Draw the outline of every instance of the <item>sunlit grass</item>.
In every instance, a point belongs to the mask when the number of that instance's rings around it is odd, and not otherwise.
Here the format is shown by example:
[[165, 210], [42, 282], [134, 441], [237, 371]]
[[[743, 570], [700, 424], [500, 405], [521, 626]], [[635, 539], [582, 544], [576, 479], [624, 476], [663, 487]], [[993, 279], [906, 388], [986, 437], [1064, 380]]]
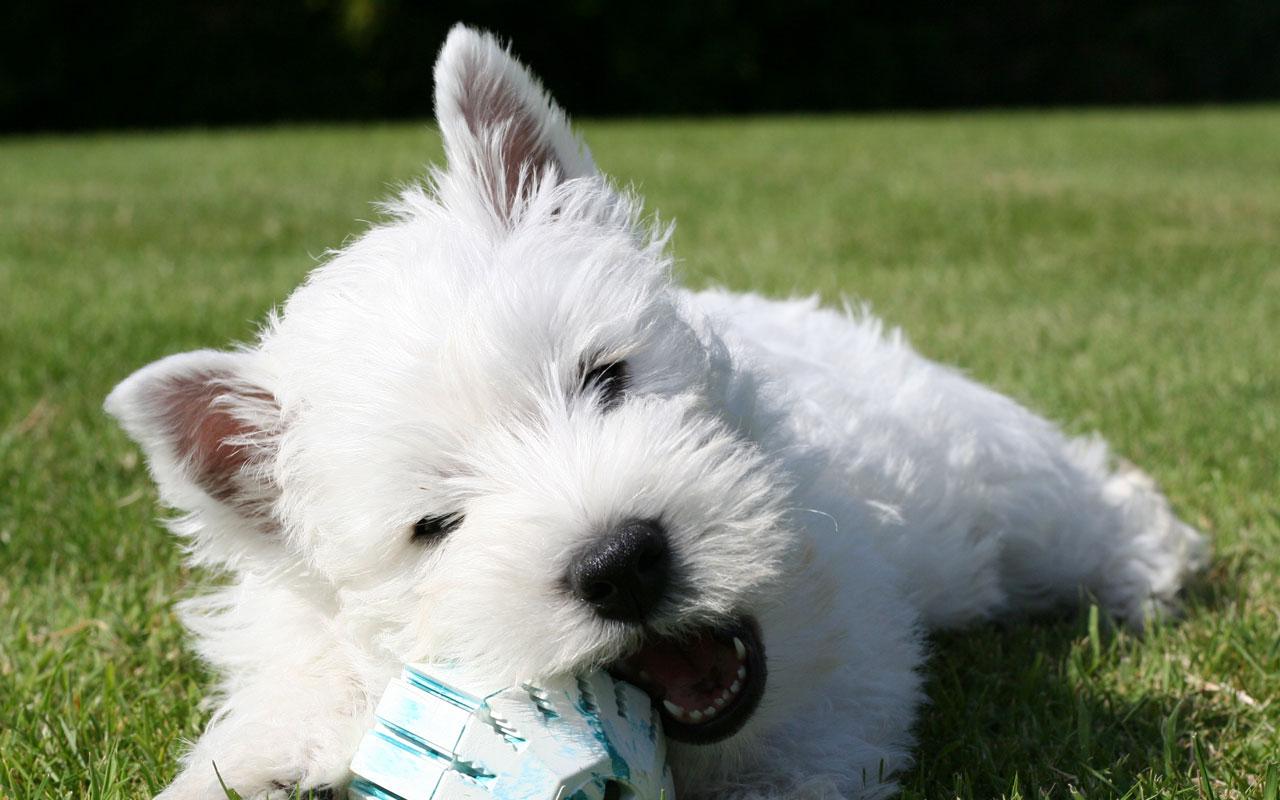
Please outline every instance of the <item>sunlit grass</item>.
[[[674, 246], [688, 282], [868, 301], [929, 355], [955, 364], [1079, 432], [1097, 430], [1161, 481], [1181, 515], [1213, 533], [1214, 568], [1191, 590], [1187, 621], [1139, 640], [1076, 613], [1059, 620], [985, 627], [935, 639], [918, 766], [903, 778], [907, 797], [1256, 797], [1265, 794], [1269, 767], [1280, 759], [1280, 332], [1280, 110], [1226, 110], [602, 123], [585, 126], [597, 158], [615, 176], [640, 188], [663, 217], [680, 220]], [[195, 581], [155, 521], [160, 512], [143, 463], [98, 408], [113, 382], [161, 354], [250, 338], [258, 321], [320, 257], [376, 215], [371, 204], [440, 155], [429, 127], [408, 125], [0, 140], [0, 797], [146, 797], [170, 779], [183, 739], [196, 736], [207, 712], [198, 705], [208, 678], [185, 648], [171, 608]]]

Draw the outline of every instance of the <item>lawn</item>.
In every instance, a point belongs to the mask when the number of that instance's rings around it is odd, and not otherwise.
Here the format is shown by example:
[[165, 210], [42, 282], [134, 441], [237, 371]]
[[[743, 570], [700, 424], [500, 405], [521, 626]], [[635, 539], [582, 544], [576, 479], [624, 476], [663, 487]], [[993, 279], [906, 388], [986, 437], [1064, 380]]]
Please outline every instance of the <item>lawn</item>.
[[[687, 282], [866, 300], [929, 356], [953, 363], [1079, 432], [1098, 430], [1161, 482], [1181, 515], [1212, 533], [1216, 555], [1210, 572], [1190, 590], [1187, 620], [1141, 639], [1091, 623], [1088, 610], [1051, 620], [988, 626], [935, 639], [916, 768], [903, 779], [906, 798], [1258, 797], [1280, 753], [1280, 201], [1280, 108], [596, 123], [584, 127], [602, 166], [642, 189], [661, 216], [679, 220], [674, 248]], [[440, 156], [437, 134], [421, 124], [0, 139], [0, 798], [150, 796], [170, 779], [183, 739], [196, 736], [207, 713], [198, 703], [208, 677], [186, 648], [171, 607], [202, 580], [181, 566], [178, 550], [156, 523], [160, 510], [138, 452], [99, 410], [115, 381], [162, 354], [251, 338], [257, 321], [323, 256], [377, 215], [371, 204]]]

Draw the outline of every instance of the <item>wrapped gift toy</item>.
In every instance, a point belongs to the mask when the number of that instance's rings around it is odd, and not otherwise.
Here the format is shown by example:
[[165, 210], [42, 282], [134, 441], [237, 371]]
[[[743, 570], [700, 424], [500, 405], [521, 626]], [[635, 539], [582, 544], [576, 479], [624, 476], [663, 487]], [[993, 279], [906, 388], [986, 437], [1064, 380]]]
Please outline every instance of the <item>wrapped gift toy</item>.
[[355, 777], [349, 789], [350, 800], [675, 800], [660, 721], [646, 693], [601, 671], [544, 683], [494, 686], [475, 681], [454, 666], [433, 664], [405, 666], [401, 676], [391, 682], [377, 707], [375, 725], [365, 736], [351, 766]]

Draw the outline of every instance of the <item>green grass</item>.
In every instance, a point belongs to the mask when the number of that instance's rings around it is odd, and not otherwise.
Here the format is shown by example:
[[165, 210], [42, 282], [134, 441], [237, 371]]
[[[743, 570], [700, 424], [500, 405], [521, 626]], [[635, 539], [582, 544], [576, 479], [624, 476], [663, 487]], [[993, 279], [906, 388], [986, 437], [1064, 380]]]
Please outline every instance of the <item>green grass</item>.
[[[1213, 533], [1213, 569], [1191, 589], [1188, 620], [1140, 640], [1091, 622], [1087, 611], [1056, 620], [984, 627], [935, 639], [917, 768], [903, 777], [907, 797], [1258, 797], [1280, 752], [1280, 265], [1280, 108], [1233, 110], [1055, 113], [587, 124], [585, 129], [603, 167], [646, 192], [652, 207], [680, 222], [674, 245], [688, 282], [866, 299], [930, 356], [953, 363], [1079, 432], [1097, 429], [1161, 481], [1181, 515]], [[152, 486], [134, 448], [98, 409], [112, 383], [161, 354], [250, 338], [265, 309], [281, 300], [327, 248], [339, 245], [375, 214], [370, 204], [439, 156], [439, 141], [425, 125], [405, 125], [0, 140], [0, 797], [144, 797], [171, 777], [182, 739], [196, 736], [207, 713], [197, 705], [207, 676], [185, 647], [171, 608], [196, 582], [163, 532]]]

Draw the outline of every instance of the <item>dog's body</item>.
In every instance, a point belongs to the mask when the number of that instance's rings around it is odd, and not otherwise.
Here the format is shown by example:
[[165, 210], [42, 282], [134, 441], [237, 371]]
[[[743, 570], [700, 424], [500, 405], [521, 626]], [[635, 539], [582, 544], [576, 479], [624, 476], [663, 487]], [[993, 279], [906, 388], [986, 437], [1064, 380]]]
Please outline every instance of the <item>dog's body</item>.
[[1110, 612], [1137, 626], [1165, 607], [1204, 554], [1201, 536], [1178, 521], [1151, 482], [1134, 469], [1113, 472], [1101, 441], [1072, 440], [1013, 402], [921, 357], [871, 317], [717, 291], [689, 293], [670, 285], [664, 237], [639, 222], [637, 201], [604, 181], [540, 86], [491, 38], [455, 28], [437, 64], [437, 110], [450, 167], [390, 206], [393, 215], [312, 274], [251, 349], [174, 355], [140, 371], [112, 393], [107, 406], [145, 448], [165, 501], [188, 513], [174, 528], [188, 538], [195, 562], [232, 572], [235, 582], [183, 607], [202, 656], [222, 674], [222, 705], [164, 798], [219, 797], [214, 762], [228, 785], [251, 797], [290, 787], [340, 786], [379, 691], [404, 661], [450, 658], [512, 681], [605, 666], [646, 688], [662, 706], [680, 798], [871, 797], [893, 792], [893, 774], [911, 760], [912, 727], [921, 697], [922, 630], [1045, 607], [1092, 592]]

